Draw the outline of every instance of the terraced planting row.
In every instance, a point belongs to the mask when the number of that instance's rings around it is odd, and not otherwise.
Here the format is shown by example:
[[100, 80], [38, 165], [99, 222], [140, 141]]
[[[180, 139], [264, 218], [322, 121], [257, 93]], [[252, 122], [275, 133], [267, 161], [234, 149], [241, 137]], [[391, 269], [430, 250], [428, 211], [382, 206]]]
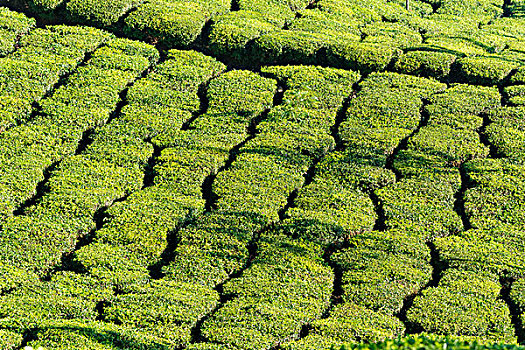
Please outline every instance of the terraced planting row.
[[11, 0], [4, 4], [36, 16], [35, 20], [18, 11], [0, 9], [0, 348], [91, 349], [328, 349], [422, 333], [468, 341], [512, 343], [524, 342], [525, 266], [523, 242], [525, 109], [522, 4], [516, 1], [412, 1], [408, 12], [402, 2], [331, 0], [285, 2], [233, 1], [161, 1]]
[[181, 48], [200, 48], [235, 65], [254, 67], [261, 64], [319, 64], [363, 71], [393, 69], [401, 73], [418, 74], [477, 84], [493, 84], [504, 80], [511, 70], [520, 66], [523, 59], [522, 41], [525, 31], [522, 16], [523, 3], [515, 0], [504, 1], [500, 0], [466, 1], [452, 0], [430, 1], [411, 1], [411, 10], [404, 9], [405, 1], [365, 0], [354, 1], [344, 0], [290, 1], [274, 0], [269, 3], [265, 1], [221, 0], [189, 2], [176, 0], [152, 0], [146, 1], [118, 0], [91, 1], [87, 0], [5, 0], [12, 8], [24, 8], [49, 20], [64, 19], [70, 23], [89, 23], [116, 31], [124, 35]]

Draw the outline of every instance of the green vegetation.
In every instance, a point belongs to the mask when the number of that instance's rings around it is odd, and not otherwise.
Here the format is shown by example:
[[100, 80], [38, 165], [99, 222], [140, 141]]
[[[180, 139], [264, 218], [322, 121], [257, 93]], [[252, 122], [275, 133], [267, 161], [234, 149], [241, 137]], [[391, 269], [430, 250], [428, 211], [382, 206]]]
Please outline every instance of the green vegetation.
[[99, 0], [4, 0], [0, 13], [0, 349], [156, 350], [471, 349], [521, 350], [525, 337], [525, 67], [525, 4], [518, 0], [411, 0], [348, 0]]

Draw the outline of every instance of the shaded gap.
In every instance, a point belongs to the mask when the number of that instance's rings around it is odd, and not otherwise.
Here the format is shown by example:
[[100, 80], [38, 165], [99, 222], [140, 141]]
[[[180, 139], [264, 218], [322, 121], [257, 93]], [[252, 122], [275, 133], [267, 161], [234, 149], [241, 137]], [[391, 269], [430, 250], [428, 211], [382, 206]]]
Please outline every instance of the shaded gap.
[[144, 169], [144, 174], [143, 181], [142, 190], [146, 188], [154, 185], [154, 181], [157, 174], [155, 170], [156, 165], [158, 160], [159, 159], [164, 148], [158, 146], [152, 142], [151, 138], [147, 138], [145, 142], [150, 143], [153, 147], [153, 152], [149, 158]]
[[423, 101], [423, 105], [420, 111], [421, 118], [418, 125], [410, 134], [400, 141], [400, 143], [396, 146], [392, 152], [387, 158], [385, 164], [385, 168], [391, 171], [395, 174], [397, 181], [401, 180], [402, 176], [400, 172], [395, 168], [394, 163], [395, 159], [401, 151], [408, 149], [408, 144], [411, 138], [415, 136], [423, 127], [427, 126], [429, 119], [429, 115], [425, 107], [427, 105], [427, 101]]
[[489, 136], [486, 132], [487, 127], [492, 124], [492, 122], [489, 117], [486, 113], [483, 116], [483, 124], [478, 130], [480, 141], [482, 144], [489, 148], [489, 153], [488, 157], [490, 158], [497, 159], [502, 158], [505, 156], [499, 150], [497, 146], [490, 142], [489, 137]]
[[502, 17], [512, 17], [513, 15], [513, 0], [504, 0], [503, 8], [503, 12]]
[[348, 240], [345, 240], [344, 242], [332, 244], [328, 246], [325, 250], [323, 255], [323, 259], [327, 265], [331, 267], [334, 273], [333, 288], [329, 306], [326, 309], [320, 319], [325, 319], [329, 317], [330, 312], [334, 309], [335, 306], [343, 302], [343, 296], [344, 292], [343, 285], [343, 269], [338, 265], [331, 259], [334, 254], [344, 249], [349, 248]]
[[287, 202], [283, 208], [278, 212], [280, 222], [284, 221], [287, 217], [286, 212], [291, 208], [296, 208], [295, 201], [298, 196], [300, 191], [312, 183], [314, 179], [317, 164], [327, 155], [325, 154], [320, 157], [314, 160], [313, 162], [304, 175], [304, 181], [302, 185], [291, 192], [287, 198]]
[[506, 303], [509, 309], [510, 314], [511, 318], [511, 322], [514, 328], [515, 334], [519, 345], [525, 343], [525, 333], [523, 327], [523, 322], [521, 318], [523, 311], [519, 305], [511, 298], [510, 293], [511, 293], [513, 284], [516, 280], [515, 278], [506, 276], [500, 276], [499, 279], [501, 286], [500, 294], [498, 298]]
[[218, 196], [213, 191], [213, 185], [218, 175], [219, 174], [230, 169], [240, 153], [241, 150], [247, 143], [255, 138], [257, 134], [257, 127], [260, 122], [266, 119], [271, 110], [279, 105], [282, 101], [285, 88], [280, 86], [279, 86], [274, 94], [273, 102], [273, 106], [267, 109], [258, 115], [252, 118], [247, 129], [248, 136], [240, 143], [238, 144], [229, 151], [229, 155], [224, 165], [219, 168], [216, 172], [207, 176], [202, 185], [202, 197], [205, 201], [205, 212], [210, 212], [217, 209], [217, 204]]
[[454, 209], [458, 216], [460, 217], [465, 231], [472, 229], [472, 224], [471, 226], [470, 220], [466, 212], [465, 207], [465, 195], [467, 190], [469, 189], [470, 181], [467, 171], [463, 163], [459, 168], [461, 179], [461, 186], [459, 190], [455, 195]]
[[93, 136], [95, 132], [95, 127], [87, 129], [82, 133], [82, 136], [80, 140], [74, 153], [74, 155], [80, 155], [85, 152], [88, 147], [92, 144], [93, 140]]
[[175, 257], [175, 252], [180, 242], [179, 232], [193, 222], [193, 214], [189, 213], [181, 224], [176, 228], [168, 231], [166, 237], [166, 241], [167, 243], [165, 248], [161, 254], [159, 259], [155, 264], [148, 266], [149, 273], [150, 277], [154, 280], [158, 280], [163, 278], [165, 274], [162, 270], [164, 267], [169, 265], [171, 261], [173, 261]]
[[191, 330], [191, 337], [190, 344], [201, 343], [211, 343], [202, 333], [203, 326], [206, 321], [211, 318], [229, 301], [233, 300], [238, 296], [231, 294], [225, 294], [224, 289], [224, 285], [230, 281], [241, 277], [245, 271], [251, 267], [255, 259], [258, 255], [258, 241], [263, 234], [275, 226], [271, 223], [261, 230], [254, 233], [250, 241], [247, 245], [248, 251], [248, 256], [244, 265], [242, 268], [229, 275], [224, 281], [215, 286], [214, 290], [219, 294], [220, 299], [215, 308], [198, 320]]
[[[357, 83], [356, 83], [353, 90], [352, 94], [344, 100], [342, 106], [338, 110], [336, 115], [336, 119], [334, 124], [331, 128], [331, 135], [335, 141], [336, 145], [335, 151], [339, 151], [344, 149], [344, 145], [343, 141], [339, 132], [341, 124], [346, 120], [346, 116], [352, 100], [357, 97]], [[359, 81], [360, 83], [363, 78]]]
[[368, 195], [372, 202], [373, 203], [375, 212], [376, 212], [377, 218], [374, 224], [373, 231], [386, 231], [388, 228], [386, 224], [387, 219], [384, 208], [384, 204], [376, 193], [374, 189], [368, 188], [362, 192]]
[[201, 51], [207, 55], [211, 55], [212, 53], [210, 49], [209, 51], [208, 39], [211, 33], [212, 27], [214, 23], [214, 22], [211, 18], [207, 18], [206, 21], [199, 34], [191, 46], [200, 48]]
[[30, 342], [38, 339], [37, 335], [38, 329], [39, 328], [29, 328], [24, 331], [22, 335], [22, 341], [20, 347], [17, 349], [23, 350], [28, 344]]
[[317, 4], [322, 0], [313, 0], [304, 8], [307, 9], [315, 9]]
[[28, 209], [37, 204], [44, 196], [48, 191], [48, 183], [51, 177], [53, 172], [55, 171], [58, 166], [60, 162], [56, 161], [46, 168], [43, 172], [43, 179], [37, 184], [35, 192], [33, 196], [29, 198], [19, 205], [17, 209], [13, 213], [14, 216], [18, 216], [25, 215]]
[[189, 119], [182, 125], [181, 130], [184, 131], [191, 129], [191, 124], [199, 117], [207, 113], [209, 106], [209, 99], [207, 95], [208, 85], [209, 87], [209, 81], [201, 84], [198, 89], [197, 93], [200, 103], [199, 110], [193, 113], [191, 118]]
[[240, 7], [239, 2], [238, 0], [231, 0], [231, 5], [230, 12], [233, 12], [240, 11]]
[[439, 253], [434, 243], [428, 240], [427, 245], [430, 251], [430, 264], [432, 267], [432, 272], [431, 279], [417, 292], [407, 296], [404, 298], [402, 306], [399, 312], [394, 315], [396, 317], [405, 325], [405, 334], [417, 334], [424, 331], [423, 327], [419, 324], [409, 321], [407, 317], [407, 312], [413, 305], [415, 298], [422, 295], [424, 290], [437, 287], [441, 281], [444, 271], [449, 268], [448, 263], [444, 261], [441, 261]]
[[96, 303], [95, 310], [97, 314], [97, 315], [95, 319], [97, 321], [105, 321], [104, 310], [106, 308], [111, 304], [107, 301], [100, 301]]
[[[493, 123], [490, 119], [488, 111], [482, 114], [483, 119], [483, 123], [481, 127], [477, 131], [479, 135], [480, 141], [481, 143], [489, 148], [489, 157], [495, 159], [502, 158], [505, 156], [499, 151], [498, 147], [490, 142], [489, 137], [486, 131], [489, 126]], [[504, 90], [504, 86], [499, 84], [498, 89], [501, 96], [501, 106], [505, 108], [508, 104], [508, 97]]]
[[364, 80], [368, 78], [369, 73], [362, 73], [359, 80], [353, 84], [352, 89], [352, 93], [343, 100], [343, 104], [338, 110], [336, 115], [336, 119], [334, 124], [331, 128], [331, 135], [334, 139], [336, 143], [336, 147], [335, 151], [340, 151], [346, 148], [340, 134], [340, 128], [342, 123], [346, 120], [349, 108], [352, 100], [358, 97], [358, 94], [360, 90], [360, 85]]

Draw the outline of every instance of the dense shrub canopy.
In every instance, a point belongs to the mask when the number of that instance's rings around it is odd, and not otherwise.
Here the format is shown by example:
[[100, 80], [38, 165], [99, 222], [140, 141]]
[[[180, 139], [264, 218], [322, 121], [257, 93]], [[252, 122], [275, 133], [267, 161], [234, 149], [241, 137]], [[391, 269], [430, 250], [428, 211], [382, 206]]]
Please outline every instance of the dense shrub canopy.
[[424, 349], [521, 350], [525, 336], [525, 3], [520, 0], [411, 0], [409, 11], [401, 0], [0, 0], [0, 53], [0, 349], [174, 349], [205, 350]]

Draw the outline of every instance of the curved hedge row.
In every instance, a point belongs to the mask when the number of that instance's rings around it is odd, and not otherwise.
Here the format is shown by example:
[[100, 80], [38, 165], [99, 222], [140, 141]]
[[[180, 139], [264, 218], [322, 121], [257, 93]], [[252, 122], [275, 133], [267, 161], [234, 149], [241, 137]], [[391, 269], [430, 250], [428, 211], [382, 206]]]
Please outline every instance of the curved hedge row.
[[[523, 339], [524, 286], [523, 213], [525, 193], [523, 159], [524, 53], [525, 29], [519, 0], [413, 0], [409, 11], [402, 0], [187, 1], [183, 0], [9, 0], [8, 5], [39, 16], [36, 20], [0, 7], [0, 348], [93, 349], [302, 349], [491, 347], [469, 341], [514, 343]], [[434, 335], [403, 339], [399, 336], [421, 332]], [[99, 29], [61, 24], [94, 24]]]

